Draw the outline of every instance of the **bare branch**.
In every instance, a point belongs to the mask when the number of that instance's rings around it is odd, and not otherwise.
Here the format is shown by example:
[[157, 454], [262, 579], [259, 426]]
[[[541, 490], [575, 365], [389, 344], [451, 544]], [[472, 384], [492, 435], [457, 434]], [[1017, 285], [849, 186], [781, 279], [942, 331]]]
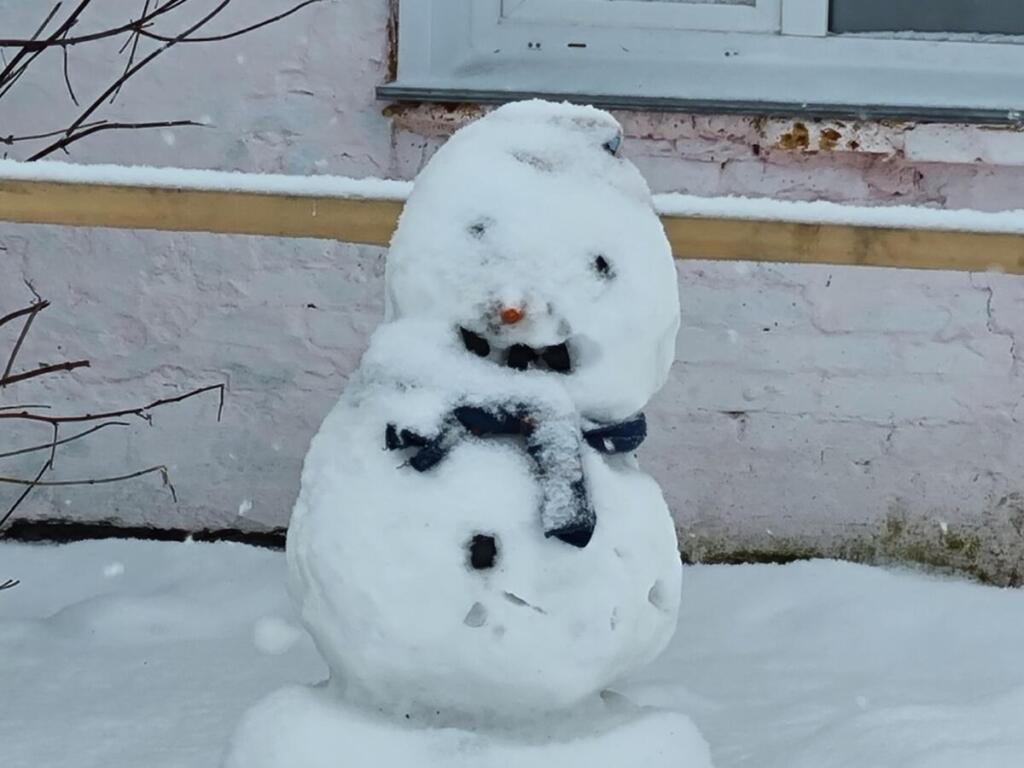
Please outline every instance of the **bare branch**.
[[[163, 42], [175, 41], [175, 36], [163, 35], [148, 30], [154, 19], [183, 4], [186, 0], [175, 0], [149, 13], [145, 12], [138, 18], [122, 25], [90, 34], [51, 40], [0, 38], [0, 48], [23, 48], [33, 52], [52, 47], [68, 48], [79, 44], [116, 36], [125, 33], [130, 33], [133, 37], [137, 35]], [[326, 0], [304, 0], [286, 11], [243, 28], [222, 34], [182, 39], [177, 42], [194, 43], [203, 43], [221, 41], [241, 36], [291, 16], [306, 6]], [[121, 51], [128, 47], [129, 39]]]
[[60, 9], [62, 2], [57, 2], [29, 40], [20, 42], [16, 47], [20, 48], [19, 52], [8, 62], [0, 73], [0, 84], [4, 83], [6, 79], [24, 56], [31, 52], [30, 46], [36, 42], [39, 36]]
[[0, 326], [21, 315], [27, 315], [20, 333], [13, 347], [3, 372], [0, 376], [0, 387], [7, 380], [21, 347], [36, 316], [50, 304], [44, 301], [38, 301], [23, 310], [18, 311], [0, 319]]
[[[0, 99], [8, 92], [13, 85], [21, 76], [34, 59], [46, 48], [44, 46], [33, 50], [23, 47], [7, 66], [0, 74]], [[51, 43], [67, 35], [68, 31], [77, 24], [80, 15], [91, 2], [91, 0], [82, 0], [79, 4], [65, 20], [46, 40]], [[59, 2], [33, 37], [33, 43], [56, 12], [60, 6]], [[27, 59], [15, 73], [14, 68], [24, 55], [27, 55]]]
[[[277, 15], [243, 28], [230, 32], [217, 35], [198, 37], [191, 37], [179, 41], [185, 43], [203, 43], [221, 41], [244, 35], [248, 33], [269, 25], [285, 18], [297, 12], [307, 6], [325, 0], [304, 0], [288, 10]], [[144, 30], [140, 30], [139, 34], [148, 38], [163, 41], [169, 41], [173, 38]]]
[[[131, 43], [131, 48], [125, 68], [125, 73], [130, 69], [134, 62], [140, 37], [141, 27], [131, 34], [125, 44]], [[151, 0], [145, 0], [142, 15], [144, 17], [148, 15]], [[122, 87], [119, 85], [110, 98], [110, 103], [113, 104]], [[119, 53], [125, 50], [123, 46]]]
[[40, 312], [51, 304], [47, 301], [38, 301], [28, 306], [0, 317], [0, 327], [22, 316]]
[[21, 582], [18, 580], [12, 579], [8, 579], [0, 583], [0, 592], [17, 586]]
[[[29, 486], [29, 488], [40, 487], [89, 486], [93, 485], [114, 483], [136, 478], [150, 474], [159, 473], [165, 486], [171, 491], [173, 499], [177, 501], [176, 491], [169, 480], [169, 473], [166, 465], [158, 465], [122, 475], [97, 478], [91, 478], [76, 480], [48, 481], [41, 481], [38, 476], [33, 480], [12, 477], [0, 476], [0, 483]], [[0, 520], [0, 527], [6, 521], [6, 517]]]
[[84, 367], [90, 367], [90, 361], [86, 360], [79, 360], [41, 366], [36, 369], [18, 374], [0, 377], [0, 388], [6, 387], [7, 385], [55, 372], [64, 372]]
[[63, 74], [66, 86], [70, 97], [75, 106], [80, 106], [70, 80], [68, 62], [68, 47], [62, 48], [63, 60]]
[[[189, 0], [145, 0], [137, 16], [122, 24], [86, 34], [72, 35], [72, 31], [91, 0], [81, 0], [52, 33], [44, 35], [44, 30], [57, 15], [62, 3], [57, 3], [31, 38], [0, 38], [0, 56], [4, 48], [18, 48], [17, 53], [6, 62], [0, 75], [0, 100], [4, 97], [20, 79], [30, 64], [46, 49], [59, 47], [62, 53], [63, 79], [70, 99], [78, 107], [80, 102], [72, 82], [68, 51], [72, 46], [122, 35], [127, 35], [119, 52], [129, 51], [124, 69], [94, 101], [86, 106], [70, 125], [61, 130], [38, 132], [30, 136], [0, 136], [0, 144], [12, 145], [19, 142], [43, 139], [55, 139], [31, 156], [28, 161], [38, 160], [59, 152], [69, 153], [69, 147], [76, 142], [101, 131], [194, 125], [198, 123], [184, 120], [153, 122], [112, 122], [90, 119], [103, 104], [112, 103], [118, 98], [126, 83], [144, 67], [170, 48], [180, 43], [205, 43], [229, 40], [249, 33], [284, 19], [321, 0], [304, 0], [279, 13], [241, 28], [220, 34], [206, 35], [197, 34], [220, 14], [233, 0], [221, 0], [204, 16], [177, 34], [165, 34], [152, 29], [155, 23], [172, 11], [185, 5]], [[157, 41], [161, 44], [139, 60], [141, 38]]]
[[51, 452], [47, 460], [40, 468], [34, 479], [29, 482], [27, 486], [10, 507], [0, 520], [0, 529], [5, 524], [37, 485], [40, 481], [45, 472], [53, 466], [53, 460], [59, 433], [59, 424], [53, 424], [53, 434], [51, 442]]
[[66, 438], [61, 439], [55, 443], [49, 442], [26, 448], [0, 453], [0, 459], [26, 454], [43, 450], [52, 449], [52, 447], [66, 444], [83, 438], [108, 427], [114, 426], [127, 427], [131, 425], [127, 422], [119, 421], [108, 421], [100, 424]]
[[0, 412], [0, 420], [7, 419], [17, 419], [35, 421], [52, 424], [69, 423], [77, 423], [112, 419], [123, 416], [137, 416], [151, 424], [152, 418], [149, 411], [164, 405], [180, 402], [210, 391], [219, 390], [220, 398], [217, 421], [220, 421], [223, 409], [225, 384], [217, 384], [198, 388], [178, 396], [157, 400], [143, 407], [75, 416], [60, 416], [56, 417], [24, 411], [18, 412]]
[[[152, 13], [119, 26], [80, 36], [65, 36], [59, 39], [38, 40], [39, 31], [31, 38], [0, 38], [0, 48], [18, 48], [25, 49], [29, 52], [39, 52], [48, 48], [57, 47], [71, 47], [80, 44], [117, 36], [127, 32], [136, 32], [141, 29], [152, 24], [153, 20], [183, 5], [187, 0], [174, 0], [154, 9]], [[50, 17], [56, 12], [56, 7]]]
[[43, 300], [41, 296], [28, 278], [23, 278], [23, 283], [30, 291], [37, 302], [42, 302]]
[[[67, 134], [71, 134], [78, 128], [116, 91], [129, 79], [145, 66], [179, 42], [208, 23], [225, 9], [230, 4], [231, 0], [221, 0], [213, 9], [199, 20], [142, 59], [126, 71], [81, 113], [67, 129]], [[34, 155], [30, 160], [37, 160], [65, 147], [67, 142], [61, 140], [50, 145]]]
[[[43, 150], [29, 157], [27, 161], [36, 161], [58, 150], [65, 150], [67, 146], [95, 133], [108, 130], [130, 130], [188, 126], [196, 126], [203, 127], [202, 123], [189, 120], [173, 120], [169, 121], [145, 122], [132, 123], [99, 121], [81, 129], [77, 132], [66, 135]], [[54, 132], [49, 135], [67, 134], [66, 130]], [[14, 137], [13, 141], [19, 141], [19, 137]]]
[[[15, 136], [12, 133], [7, 136], [0, 136], [0, 144], [12, 145], [15, 143], [37, 140], [65, 134], [67, 129], [59, 129], [43, 133], [31, 135]], [[109, 121], [104, 119], [84, 124], [80, 127], [83, 129], [108, 123]]]

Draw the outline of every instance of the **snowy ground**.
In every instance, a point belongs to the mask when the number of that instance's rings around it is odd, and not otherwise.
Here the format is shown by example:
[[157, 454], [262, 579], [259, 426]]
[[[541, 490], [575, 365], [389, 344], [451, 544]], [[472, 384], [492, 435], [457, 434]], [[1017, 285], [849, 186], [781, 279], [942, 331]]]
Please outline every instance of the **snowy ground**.
[[[1010, 768], [1024, 764], [1024, 591], [1000, 590], [918, 574], [821, 561], [781, 566], [702, 566], [686, 568], [680, 629], [667, 655], [619, 689], [642, 701], [677, 708], [691, 715], [711, 744], [717, 768], [966, 768]], [[284, 592], [283, 555], [238, 545], [105, 541], [54, 547], [0, 544], [0, 579], [21, 578], [22, 585], [0, 594], [0, 763], [4, 768], [213, 766], [243, 710], [262, 695], [286, 683], [319, 680], [326, 672], [307, 637], [297, 628]]]

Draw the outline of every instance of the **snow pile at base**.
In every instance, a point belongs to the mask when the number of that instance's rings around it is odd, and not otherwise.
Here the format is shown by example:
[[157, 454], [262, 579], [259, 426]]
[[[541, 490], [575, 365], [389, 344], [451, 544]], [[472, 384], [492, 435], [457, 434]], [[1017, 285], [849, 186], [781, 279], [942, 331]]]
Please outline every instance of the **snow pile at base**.
[[[665, 707], [691, 717], [709, 743], [715, 768], [1012, 768], [1024, 753], [1024, 591], [997, 589], [909, 572], [890, 571], [828, 561], [781, 565], [685, 567], [680, 627], [667, 652], [651, 666], [614, 687], [640, 703]], [[254, 634], [271, 617], [279, 627], [297, 625], [284, 591], [284, 556], [235, 544], [186, 544], [113, 540], [50, 547], [0, 543], [0, 579], [21, 578], [21, 585], [0, 593], [0, 760], [4, 768], [215, 768], [245, 709], [282, 686], [322, 681], [327, 671], [306, 635], [278, 656], [261, 652]], [[104, 607], [127, 598], [115, 615]]]
[[345, 704], [327, 687], [304, 687], [279, 690], [248, 713], [234, 739], [224, 768], [414, 768], [609, 768], [712, 768], [707, 744], [688, 717], [675, 712], [637, 708], [612, 696], [571, 723], [528, 733], [471, 731], [394, 720]]

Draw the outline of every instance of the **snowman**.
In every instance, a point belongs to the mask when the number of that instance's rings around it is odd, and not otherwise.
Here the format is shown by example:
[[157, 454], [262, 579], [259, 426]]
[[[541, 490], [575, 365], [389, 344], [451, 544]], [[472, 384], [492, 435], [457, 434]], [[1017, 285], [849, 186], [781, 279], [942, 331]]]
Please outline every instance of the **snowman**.
[[[574, 741], [600, 733], [599, 721], [639, 723], [606, 688], [662, 651], [675, 631], [681, 571], [674, 526], [658, 485], [638, 468], [635, 452], [647, 432], [642, 409], [664, 382], [673, 361], [679, 313], [675, 271], [670, 249], [643, 178], [619, 153], [623, 132], [611, 115], [593, 108], [533, 101], [503, 106], [453, 135], [418, 176], [392, 241], [386, 271], [386, 321], [373, 336], [359, 368], [311, 444], [287, 539], [288, 586], [305, 624], [332, 673], [321, 694], [365, 728], [367, 713], [408, 726], [475, 734], [497, 728], [530, 734], [531, 745], [562, 722]], [[680, 715], [639, 739], [677, 761], [679, 733], [693, 727]], [[264, 725], [280, 722], [278, 706]]]

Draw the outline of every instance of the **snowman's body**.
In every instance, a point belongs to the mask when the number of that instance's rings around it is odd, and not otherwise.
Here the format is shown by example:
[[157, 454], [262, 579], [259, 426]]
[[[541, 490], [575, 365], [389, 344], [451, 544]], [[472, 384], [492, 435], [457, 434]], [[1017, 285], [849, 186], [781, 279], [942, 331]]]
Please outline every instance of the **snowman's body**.
[[[371, 376], [361, 375], [330, 414], [311, 447], [289, 535], [289, 565], [305, 622], [349, 699], [398, 712], [480, 719], [526, 717], [571, 705], [658, 654], [673, 633], [679, 593], [679, 560], [673, 526], [658, 487], [627, 455], [603, 456], [588, 446], [583, 447], [584, 474], [598, 521], [592, 538], [583, 549], [544, 535], [538, 513], [539, 491], [531, 463], [517, 438], [462, 437], [438, 465], [423, 473], [405, 465], [409, 452], [384, 450], [384, 436], [388, 423], [410, 424], [426, 432], [465, 393], [456, 388], [445, 391], [432, 382], [388, 377], [376, 366]], [[443, 368], [475, 382], [473, 400], [509, 397], [508, 389], [487, 393], [488, 363], [463, 356]], [[382, 329], [373, 344], [388, 347], [414, 328], [404, 321]], [[473, 543], [482, 537], [494, 546], [474, 563]], [[544, 398], [544, 381], [534, 381], [530, 398]], [[437, 362], [460, 352], [444, 349]], [[537, 379], [546, 374], [522, 374]]]
[[[456, 722], [527, 719], [577, 703], [660, 653], [674, 632], [681, 575], [674, 526], [656, 482], [639, 470], [632, 453], [598, 452], [579, 437], [583, 430], [633, 417], [665, 380], [673, 355], [679, 307], [671, 255], [642, 178], [618, 156], [619, 126], [605, 113], [583, 108], [529, 103], [504, 107], [453, 137], [420, 176], [396, 234], [388, 263], [389, 320], [375, 335], [359, 370], [310, 447], [287, 541], [291, 591], [337, 685], [351, 701], [417, 717], [438, 715]], [[453, 409], [467, 405], [482, 409], [523, 408], [563, 427], [553, 455], [581, 465], [586, 500], [560, 498], [544, 506], [587, 507], [592, 521], [583, 538], [561, 540], [544, 521], [539, 466], [517, 436], [476, 436], [451, 425]], [[405, 432], [428, 439], [449, 429], [443, 457], [422, 472], [409, 464], [417, 448], [387, 444], [385, 434]]]

